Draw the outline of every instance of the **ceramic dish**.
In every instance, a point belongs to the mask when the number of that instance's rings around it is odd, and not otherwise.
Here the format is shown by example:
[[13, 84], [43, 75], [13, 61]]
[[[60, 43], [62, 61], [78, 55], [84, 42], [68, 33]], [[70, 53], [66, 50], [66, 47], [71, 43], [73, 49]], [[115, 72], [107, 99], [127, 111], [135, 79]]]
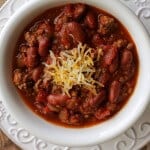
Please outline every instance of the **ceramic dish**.
[[[0, 41], [2, 46], [2, 51], [0, 55], [1, 59], [0, 61], [1, 67], [0, 66], [1, 78], [0, 80], [1, 84], [1, 90], [0, 88], [2, 98], [5, 98], [5, 104], [13, 115], [17, 121], [21, 122], [27, 129], [36, 135], [51, 142], [63, 145], [78, 146], [88, 145], [95, 144], [99, 142], [103, 142], [107, 140], [116, 136], [124, 131], [135, 122], [140, 115], [141, 115], [149, 101], [148, 98], [150, 89], [149, 88], [148, 83], [150, 79], [148, 73], [149, 72], [148, 67], [150, 54], [148, 50], [150, 46], [149, 43], [149, 39], [142, 25], [132, 13], [127, 9], [118, 1], [114, 1], [114, 3], [110, 4], [106, 1], [92, 1], [92, 4], [88, 0], [83, 2], [85, 2], [94, 5], [103, 9], [111, 13], [121, 21], [126, 27], [130, 33], [136, 44], [138, 51], [140, 62], [140, 68], [139, 79], [134, 93], [127, 105], [122, 109], [123, 110], [110, 120], [99, 125], [90, 128], [82, 129], [68, 129], [60, 127], [55, 126], [45, 122], [33, 114], [27, 108], [18, 97], [16, 92], [12, 85], [11, 80], [11, 75], [10, 70], [12, 53], [17, 39], [24, 26], [29, 22], [42, 11], [50, 7], [49, 5], [46, 5], [51, 1], [46, 1], [32, 2], [25, 6], [20, 10], [11, 18], [2, 32]], [[51, 8], [57, 4], [54, 1], [51, 3]], [[16, 28], [21, 24], [23, 25], [19, 28]], [[117, 13], [122, 9], [122, 13]], [[135, 29], [134, 24], [137, 24], [136, 28]], [[130, 112], [130, 116], [128, 116], [128, 112]], [[43, 131], [39, 133], [39, 129]], [[47, 134], [49, 132], [52, 136]], [[8, 50], [9, 48], [9, 54], [7, 50]], [[144, 48], [144, 51], [141, 50]], [[60, 1], [63, 3], [64, 1]], [[142, 93], [146, 93], [143, 95]], [[33, 9], [32, 7], [34, 5]]]

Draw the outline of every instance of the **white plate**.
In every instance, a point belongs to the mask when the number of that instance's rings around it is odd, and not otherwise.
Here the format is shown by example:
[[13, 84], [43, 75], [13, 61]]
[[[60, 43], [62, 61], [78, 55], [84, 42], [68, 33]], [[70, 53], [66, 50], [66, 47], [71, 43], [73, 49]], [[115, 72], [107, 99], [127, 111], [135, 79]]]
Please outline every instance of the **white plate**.
[[[9, 138], [19, 146], [24, 149], [27, 150], [111, 150], [128, 150], [132, 149], [133, 150], [137, 150], [150, 141], [150, 105], [145, 112], [137, 122], [136, 124], [135, 124], [123, 134], [119, 136], [112, 140], [106, 142], [102, 144], [100, 143], [97, 145], [90, 147], [75, 148], [63, 147], [56, 145], [53, 144], [43, 140], [38, 137], [36, 137], [26, 130], [24, 126], [14, 120], [12, 115], [10, 113], [9, 115], [9, 110], [4, 106], [2, 100], [0, 100], [0, 126], [1, 128]], [[144, 24], [147, 29], [147, 30], [150, 34], [150, 0], [121, 0], [122, 2], [135, 12], [135, 13]], [[32, 0], [8, 0], [3, 6], [0, 10], [0, 32], [7, 21], [14, 12], [20, 7], [27, 2]]]

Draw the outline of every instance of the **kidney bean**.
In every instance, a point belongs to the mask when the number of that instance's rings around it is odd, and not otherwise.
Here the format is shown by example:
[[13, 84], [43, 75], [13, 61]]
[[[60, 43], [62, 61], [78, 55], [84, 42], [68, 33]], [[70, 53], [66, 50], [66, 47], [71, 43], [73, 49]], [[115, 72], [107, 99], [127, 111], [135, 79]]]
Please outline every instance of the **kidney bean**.
[[60, 31], [63, 25], [68, 22], [70, 21], [70, 18], [72, 20], [74, 13], [74, 8], [72, 4], [67, 4], [69, 5], [66, 5], [63, 11], [54, 19], [55, 29], [56, 31]]
[[62, 23], [60, 24], [66, 23], [67, 19], [69, 21], [71, 19], [80, 19], [83, 15], [85, 13], [86, 7], [84, 4], [78, 4], [74, 5], [71, 4], [67, 5], [66, 5], [61, 15], [62, 16], [58, 18], [61, 19], [56, 21]]
[[55, 94], [51, 94], [47, 97], [48, 103], [49, 103], [55, 106], [56, 105], [60, 105], [61, 106], [65, 105], [67, 101], [69, 98], [67, 95], [58, 94], [56, 95], [57, 94], [53, 95]]
[[84, 43], [85, 41], [85, 34], [80, 24], [79, 24], [75, 22], [71, 22], [69, 23], [68, 23], [66, 27], [67, 27], [68, 31], [68, 33], [72, 35], [74, 40], [74, 41]]
[[97, 95], [93, 98], [89, 100], [90, 107], [91, 106], [96, 106], [103, 102], [103, 100], [104, 100], [106, 96], [106, 92], [103, 90], [99, 92], [98, 95]]
[[39, 45], [38, 52], [41, 57], [43, 57], [47, 56], [48, 52], [48, 47], [50, 43], [49, 39], [46, 37], [40, 37], [39, 40]]
[[27, 50], [27, 55], [31, 54], [30, 55], [32, 56], [37, 55], [37, 49], [34, 47], [29, 47]]
[[94, 29], [95, 29], [97, 25], [96, 24], [96, 19], [94, 13], [90, 12], [86, 15], [85, 19], [85, 23], [89, 28]]
[[117, 48], [114, 46], [108, 46], [104, 53], [103, 60], [103, 62], [104, 66], [111, 65], [114, 59], [116, 58], [117, 54]]
[[41, 75], [43, 71], [43, 69], [40, 65], [40, 67], [36, 67], [33, 71], [32, 74], [32, 78], [35, 82], [39, 80]]
[[[73, 46], [73, 40], [71, 36], [69, 36], [67, 32], [63, 31], [62, 30], [61, 35], [60, 41], [63, 48], [64, 47], [66, 49], [72, 48], [71, 47], [72, 44]], [[62, 27], [62, 29], [63, 29], [63, 28]]]
[[69, 20], [68, 16], [64, 14], [66, 13], [62, 12], [60, 15], [55, 18], [54, 23], [55, 25], [55, 29], [57, 32], [60, 31], [63, 25], [64, 24], [68, 22]]
[[116, 57], [112, 62], [110, 66], [109, 65], [109, 69], [110, 73], [113, 73], [117, 70], [118, 66], [118, 57]]
[[31, 47], [27, 49], [27, 62], [26, 63], [27, 67], [32, 67], [30, 68], [36, 67], [38, 63], [38, 59], [37, 50], [35, 47]]
[[104, 85], [108, 83], [106, 82], [108, 82], [110, 78], [110, 74], [107, 72], [105, 72], [101, 74], [99, 78], [99, 82]]
[[127, 50], [126, 50], [122, 53], [121, 60], [121, 64], [122, 66], [126, 66], [131, 64], [133, 60], [133, 56], [131, 51]]
[[119, 81], [114, 80], [111, 84], [109, 90], [109, 100], [111, 103], [115, 103], [117, 100], [119, 96], [120, 92], [121, 86]]
[[79, 42], [84, 43], [85, 39], [85, 34], [80, 24], [79, 24], [75, 22], [72, 22], [64, 24], [60, 32], [59, 33], [60, 37], [60, 41], [64, 48], [65, 47], [67, 49], [68, 49], [74, 44], [72, 43], [77, 43]]

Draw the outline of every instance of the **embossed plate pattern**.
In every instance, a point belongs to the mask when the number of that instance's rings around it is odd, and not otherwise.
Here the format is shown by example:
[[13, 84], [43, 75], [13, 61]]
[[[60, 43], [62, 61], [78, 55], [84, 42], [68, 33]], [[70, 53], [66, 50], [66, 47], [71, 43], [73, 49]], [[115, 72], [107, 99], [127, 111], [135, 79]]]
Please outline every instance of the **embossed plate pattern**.
[[[0, 99], [0, 126], [1, 128], [10, 139], [22, 148], [26, 150], [109, 150], [111, 147], [111, 150], [136, 150], [140, 148], [145, 144], [150, 141], [150, 107], [149, 105], [147, 109], [141, 118], [129, 129], [123, 134], [119, 136], [112, 140], [106, 142], [102, 144], [100, 144], [90, 147], [74, 148], [58, 146], [51, 143], [47, 141], [45, 141], [33, 135], [27, 130], [19, 123], [15, 121], [7, 109], [3, 104], [2, 99]], [[150, 0], [121, 0], [122, 4], [123, 3], [133, 11], [144, 24], [148, 32], [150, 33]], [[0, 32], [11, 15], [20, 7], [24, 4], [32, 0], [6, 0], [8, 1], [4, 4], [0, 10]]]

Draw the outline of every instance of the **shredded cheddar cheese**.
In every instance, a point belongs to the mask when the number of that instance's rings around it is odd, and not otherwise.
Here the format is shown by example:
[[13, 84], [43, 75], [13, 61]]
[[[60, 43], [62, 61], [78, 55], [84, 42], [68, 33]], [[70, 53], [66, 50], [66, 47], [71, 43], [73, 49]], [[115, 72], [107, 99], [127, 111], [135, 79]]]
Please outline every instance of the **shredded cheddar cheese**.
[[[70, 96], [69, 91], [75, 85], [83, 86], [95, 95], [97, 94], [96, 89], [96, 85], [103, 86], [102, 84], [92, 78], [93, 75], [96, 71], [94, 67], [94, 62], [92, 56], [92, 48], [90, 48], [86, 45], [82, 45], [80, 42], [77, 47], [78, 48], [74, 48], [71, 50], [67, 50], [60, 52], [60, 56], [58, 57], [57, 58], [51, 50], [50, 52], [50, 56], [52, 60], [52, 62], [53, 63], [49, 64], [44, 63], [45, 66], [44, 71], [44, 78], [46, 78], [50, 80], [52, 80], [53, 83], [62, 87], [62, 91], [69, 96]], [[98, 52], [97, 59], [99, 59], [102, 52], [102, 49], [99, 49]]]

